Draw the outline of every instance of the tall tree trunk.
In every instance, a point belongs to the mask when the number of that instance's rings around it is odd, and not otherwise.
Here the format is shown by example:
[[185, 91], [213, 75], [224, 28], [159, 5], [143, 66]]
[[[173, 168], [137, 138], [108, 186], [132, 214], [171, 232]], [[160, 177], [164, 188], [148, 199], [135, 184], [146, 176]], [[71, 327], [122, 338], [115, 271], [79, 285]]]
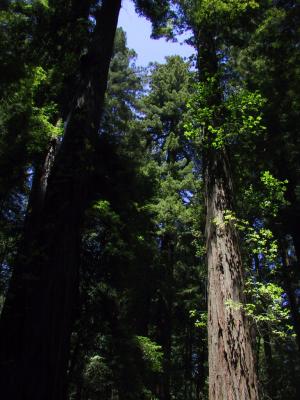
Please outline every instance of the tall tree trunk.
[[[162, 400], [171, 400], [171, 375], [172, 371], [171, 364], [172, 340], [172, 325], [174, 282], [174, 264], [175, 238], [172, 233], [166, 232], [161, 238], [161, 259], [162, 263], [161, 267], [162, 277], [162, 289], [160, 301], [160, 311], [161, 311], [159, 324], [160, 328], [159, 337], [159, 342], [162, 346], [163, 354], [163, 360], [162, 364], [163, 368], [163, 373], [161, 377], [161, 381], [159, 393], [159, 398]], [[174, 166], [176, 161], [176, 150], [171, 149], [167, 149], [166, 156], [166, 161], [168, 166], [168, 170], [172, 176]]]
[[239, 305], [244, 303], [243, 288], [243, 274], [241, 257], [237, 234], [233, 225], [224, 222], [224, 210], [232, 210], [232, 188], [231, 177], [225, 151], [210, 150], [208, 156], [205, 174], [206, 188], [206, 205], [207, 209], [206, 228], [208, 272], [208, 338], [209, 360], [209, 400], [258, 400], [258, 391], [253, 352], [249, 327], [243, 311]]
[[[198, 364], [197, 370], [196, 387], [196, 399], [198, 400], [206, 398], [206, 397], [203, 392], [204, 392], [206, 384], [206, 378], [208, 374], [206, 363], [203, 361], [208, 359], [208, 351], [207, 346], [205, 342], [207, 341], [201, 336], [199, 338], [198, 346], [198, 350], [199, 354], [198, 357], [200, 361]], [[203, 335], [203, 332], [202, 334], [199, 335]]]
[[271, 399], [273, 399], [276, 393], [276, 384], [274, 385], [276, 377], [275, 372], [274, 374], [273, 364], [272, 347], [270, 341], [270, 336], [268, 331], [268, 327], [266, 327], [263, 336], [263, 343], [265, 360], [266, 368], [267, 379], [266, 386], [268, 393]]
[[[121, 0], [104, 0], [96, 18], [96, 25], [88, 52], [82, 61], [80, 85], [67, 124], [64, 138], [57, 156], [49, 179], [42, 212], [36, 239], [26, 247], [22, 246], [16, 259], [11, 282], [0, 323], [0, 390], [3, 398], [18, 400], [63, 400], [66, 396], [66, 374], [72, 325], [77, 289], [81, 222], [92, 192], [92, 178], [94, 173], [99, 125], [107, 83], [108, 70], [111, 57]], [[28, 242], [24, 236], [24, 243]]]
[[172, 237], [168, 237], [165, 244], [166, 246], [166, 274], [165, 313], [163, 333], [163, 348], [164, 354], [163, 367], [164, 371], [163, 378], [163, 384], [164, 400], [171, 400], [171, 363], [172, 341], [172, 325], [173, 303], [174, 279], [174, 245]]
[[174, 279], [173, 275], [174, 263], [174, 239], [171, 234], [167, 233], [161, 238], [161, 258], [162, 262], [161, 269], [161, 278], [162, 284], [159, 302], [159, 319], [158, 323], [159, 329], [158, 343], [161, 344], [163, 352], [163, 360], [162, 364], [163, 368], [163, 373], [161, 377], [161, 381], [159, 387], [159, 399], [164, 400], [170, 400], [171, 396], [170, 389], [171, 391], [171, 360], [172, 338], [172, 324], [173, 302]]
[[[214, 149], [208, 136], [203, 156], [206, 210], [206, 238], [208, 273], [208, 335], [209, 367], [209, 400], [255, 400], [259, 398], [257, 381], [250, 329], [241, 306], [244, 302], [243, 289], [244, 283], [242, 263], [237, 232], [233, 224], [224, 222], [224, 211], [233, 209], [233, 191], [231, 171], [225, 147], [218, 149]], [[218, 76], [219, 68], [216, 40], [216, 36], [210, 28], [202, 29], [195, 32], [198, 49], [198, 60], [199, 80], [205, 83], [214, 81], [214, 89], [208, 99], [207, 106], [218, 108], [222, 102], [222, 93]], [[213, 118], [212, 125], [220, 126], [223, 119], [222, 113], [218, 112]]]
[[[300, 265], [300, 234], [299, 230], [300, 222], [300, 218], [298, 217], [296, 222], [297, 226], [292, 233], [293, 240], [293, 244], [295, 249], [295, 254], [297, 258], [297, 263], [299, 267]], [[299, 272], [298, 273], [299, 275]]]
[[282, 249], [282, 276], [284, 288], [288, 297], [289, 304], [291, 313], [293, 326], [295, 331], [298, 349], [300, 352], [300, 316], [297, 302], [291, 279], [293, 272], [293, 266], [288, 253], [288, 248], [286, 248], [286, 243], [283, 242]]

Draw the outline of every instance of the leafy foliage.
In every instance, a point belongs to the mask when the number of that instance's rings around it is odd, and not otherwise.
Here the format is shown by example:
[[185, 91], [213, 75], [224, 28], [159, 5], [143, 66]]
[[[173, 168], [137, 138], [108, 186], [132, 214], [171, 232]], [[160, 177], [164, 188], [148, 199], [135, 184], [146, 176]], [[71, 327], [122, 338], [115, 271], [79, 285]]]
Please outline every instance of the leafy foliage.
[[[197, 85], [194, 95], [188, 104], [189, 113], [185, 127], [185, 133], [188, 138], [197, 138], [200, 145], [207, 146], [211, 146], [216, 149], [222, 148], [225, 144], [229, 144], [238, 140], [242, 140], [246, 137], [253, 135], [257, 135], [264, 131], [265, 127], [262, 124], [262, 108], [265, 101], [259, 93], [252, 93], [245, 89], [238, 89], [231, 92], [221, 106], [209, 106], [209, 100], [213, 94], [216, 88], [214, 78], [209, 78], [206, 82], [202, 82]], [[219, 126], [218, 121], [221, 112], [225, 114], [225, 118]]]

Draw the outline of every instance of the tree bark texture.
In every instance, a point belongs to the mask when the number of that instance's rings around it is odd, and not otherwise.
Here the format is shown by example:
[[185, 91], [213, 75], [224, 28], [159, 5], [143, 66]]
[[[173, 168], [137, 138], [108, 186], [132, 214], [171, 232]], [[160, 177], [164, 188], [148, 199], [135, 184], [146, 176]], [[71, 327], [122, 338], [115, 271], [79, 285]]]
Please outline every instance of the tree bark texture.
[[209, 400], [255, 400], [259, 399], [257, 380], [249, 326], [241, 306], [244, 302], [243, 289], [243, 272], [237, 232], [233, 225], [224, 221], [224, 210], [232, 210], [232, 190], [231, 176], [225, 150], [216, 150], [210, 149], [207, 154], [205, 177], [206, 189], [206, 205], [207, 209], [206, 230], [208, 270], [208, 338], [209, 360]]
[[[67, 123], [64, 137], [47, 182], [47, 188], [39, 214], [39, 223], [26, 226], [23, 241], [28, 246], [22, 246], [16, 258], [11, 282], [0, 323], [0, 390], [3, 398], [17, 400], [61, 400], [66, 398], [66, 375], [73, 318], [76, 306], [78, 285], [78, 270], [80, 251], [80, 234], [82, 218], [93, 193], [93, 181], [97, 152], [99, 124], [106, 90], [108, 73], [121, 0], [104, 0], [96, 18], [96, 24], [87, 54], [82, 60], [80, 80], [77, 93]], [[35, 240], [29, 241], [27, 235]]]
[[59, 138], [53, 138], [49, 144], [47, 151], [43, 158], [40, 162], [35, 168], [27, 209], [24, 225], [24, 232], [23, 239], [27, 238], [26, 239], [28, 243], [25, 244], [25, 246], [30, 245], [30, 242], [35, 238], [31, 236], [38, 231], [38, 225], [41, 221], [42, 214], [48, 183], [49, 178], [55, 159], [57, 153], [59, 148]]
[[[221, 148], [214, 148], [211, 142], [211, 137], [208, 136], [202, 154], [205, 188], [206, 216], [206, 244], [208, 271], [208, 339], [209, 383], [209, 400], [259, 400], [256, 371], [249, 325], [241, 306], [244, 302], [243, 290], [244, 282], [242, 263], [238, 235], [233, 224], [224, 222], [224, 211], [233, 211], [233, 191], [231, 171], [225, 145]], [[197, 64], [200, 82], [214, 82], [214, 86], [207, 100], [207, 106], [216, 109], [211, 124], [217, 127], [222, 125], [223, 118], [221, 105], [223, 95], [221, 87], [218, 53], [218, 40], [213, 26], [207, 25], [194, 30], [197, 47]]]

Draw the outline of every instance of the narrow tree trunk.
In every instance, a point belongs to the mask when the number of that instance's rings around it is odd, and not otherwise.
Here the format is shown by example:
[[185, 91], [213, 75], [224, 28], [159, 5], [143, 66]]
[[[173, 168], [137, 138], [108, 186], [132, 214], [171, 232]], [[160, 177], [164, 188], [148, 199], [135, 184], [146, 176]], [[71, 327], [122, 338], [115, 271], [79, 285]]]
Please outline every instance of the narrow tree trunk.
[[206, 384], [206, 378], [208, 374], [207, 367], [203, 360], [208, 360], [208, 351], [207, 346], [203, 337], [200, 337], [200, 342], [198, 346], [199, 356], [198, 356], [200, 361], [198, 367], [197, 371], [196, 388], [196, 399], [198, 400], [206, 398], [204, 394], [204, 392]]
[[287, 294], [291, 313], [293, 326], [296, 334], [296, 339], [299, 352], [300, 352], [300, 316], [291, 279], [291, 277], [293, 270], [288, 252], [288, 249], [283, 247], [282, 254], [282, 273], [284, 288]]
[[163, 377], [164, 395], [163, 400], [171, 400], [171, 363], [172, 341], [172, 325], [173, 303], [174, 277], [173, 278], [174, 260], [174, 246], [172, 242], [172, 238], [167, 238], [167, 258], [166, 263], [167, 271], [167, 285], [166, 289], [165, 320], [165, 324], [163, 334], [164, 339], [163, 343], [164, 357], [164, 372]]
[[76, 393], [74, 397], [74, 400], [81, 400], [82, 398], [82, 379], [81, 379], [77, 382]]
[[161, 377], [161, 381], [159, 393], [159, 398], [162, 400], [170, 400], [171, 396], [170, 390], [171, 376], [171, 358], [172, 336], [172, 324], [173, 302], [174, 279], [173, 275], [174, 261], [174, 240], [170, 234], [165, 234], [161, 240], [162, 276], [162, 289], [160, 301], [159, 342], [161, 344], [163, 352], [163, 373]]
[[191, 397], [189, 395], [191, 391], [190, 385], [191, 379], [190, 380], [191, 368], [191, 356], [190, 352], [191, 342], [190, 325], [186, 324], [184, 331], [185, 331], [184, 344], [184, 354], [183, 358], [184, 366], [184, 398], [187, 400]]
[[232, 210], [232, 190], [231, 176], [225, 150], [208, 150], [207, 164], [205, 173], [207, 218], [206, 223], [207, 254], [208, 266], [208, 337], [209, 359], [209, 400], [258, 400], [258, 389], [250, 331], [246, 318], [240, 304], [244, 304], [243, 287], [243, 273], [237, 233], [233, 225], [224, 222], [224, 210]]
[[295, 212], [294, 216], [292, 232], [291, 232], [293, 240], [293, 244], [295, 252], [295, 255], [297, 259], [296, 271], [296, 279], [299, 279], [300, 277], [300, 228], [299, 230], [300, 222], [300, 218]]
[[68, 120], [64, 138], [49, 178], [38, 233], [33, 236], [38, 239], [19, 252], [14, 266], [13, 275], [0, 323], [0, 390], [3, 398], [17, 400], [63, 400], [66, 396], [66, 372], [69, 352], [70, 338], [78, 285], [78, 272], [81, 222], [92, 191], [92, 179], [96, 156], [95, 151], [97, 144], [99, 123], [107, 84], [107, 77], [121, 0], [104, 0], [96, 18], [97, 22], [89, 50], [82, 63], [80, 86]]
[[266, 387], [268, 391], [268, 395], [269, 395], [271, 399], [273, 399], [276, 392], [275, 390], [276, 386], [276, 384], [274, 388], [274, 379], [276, 379], [273, 368], [273, 361], [272, 350], [268, 328], [266, 328], [266, 332], [263, 335], [263, 342], [265, 359], [267, 378]]

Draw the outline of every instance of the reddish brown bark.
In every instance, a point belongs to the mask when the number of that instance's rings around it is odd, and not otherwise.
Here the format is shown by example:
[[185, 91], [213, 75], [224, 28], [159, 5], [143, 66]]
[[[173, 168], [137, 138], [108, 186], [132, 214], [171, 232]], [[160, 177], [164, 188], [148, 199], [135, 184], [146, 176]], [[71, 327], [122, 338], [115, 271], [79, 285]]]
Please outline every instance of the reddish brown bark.
[[[209, 400], [259, 400], [257, 377], [251, 340], [250, 328], [241, 306], [244, 302], [243, 290], [244, 282], [242, 263], [238, 237], [235, 227], [230, 223], [224, 223], [224, 212], [228, 210], [233, 211], [233, 189], [231, 171], [225, 145], [221, 148], [214, 148], [211, 136], [207, 135], [202, 153], [205, 187], [206, 217], [206, 238], [208, 273], [208, 336], [209, 370]], [[198, 53], [198, 61], [199, 80], [205, 83], [214, 82], [207, 100], [207, 106], [216, 110], [211, 124], [217, 127], [221, 125], [224, 118], [221, 107], [223, 95], [221, 88], [217, 36], [212, 27], [208, 26], [194, 31]]]
[[232, 188], [230, 171], [226, 156], [225, 150], [212, 150], [208, 152], [205, 178], [206, 184], [206, 204], [207, 210], [206, 229], [208, 272], [208, 337], [209, 359], [209, 400], [255, 400], [259, 399], [257, 380], [249, 326], [242, 309], [239, 305], [244, 302], [243, 289], [243, 271], [237, 233], [233, 225], [224, 222], [224, 210], [232, 210]]

